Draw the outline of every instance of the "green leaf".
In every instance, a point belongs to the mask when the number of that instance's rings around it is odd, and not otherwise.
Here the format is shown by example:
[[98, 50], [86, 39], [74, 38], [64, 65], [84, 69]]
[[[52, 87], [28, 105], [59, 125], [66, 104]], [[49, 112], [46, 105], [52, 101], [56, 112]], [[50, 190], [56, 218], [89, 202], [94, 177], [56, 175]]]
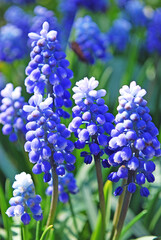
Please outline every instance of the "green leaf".
[[146, 236], [144, 237], [143, 237], [135, 239], [130, 239], [133, 240], [161, 240], [161, 238], [160, 237], [152, 236]]
[[41, 237], [40, 240], [44, 240], [46, 236], [47, 233], [51, 230], [53, 230], [53, 225], [48, 226], [47, 228], [45, 228], [44, 232], [43, 232]]
[[0, 146], [0, 157], [1, 155], [0, 168], [2, 172], [3, 172], [7, 179], [8, 178], [12, 180], [14, 180], [14, 177], [17, 173], [17, 169], [15, 167], [8, 158], [7, 154], [6, 154], [1, 145]]
[[[106, 181], [104, 188], [104, 192], [106, 208], [106, 226], [108, 226], [109, 225], [110, 217], [111, 202], [112, 186], [112, 182], [110, 181]], [[97, 219], [97, 223], [95, 229], [92, 234], [91, 239], [92, 240], [100, 240], [101, 228], [101, 223], [102, 219], [101, 218], [101, 214], [99, 210], [98, 218]], [[106, 229], [107, 231], [107, 228]]]
[[81, 185], [83, 185], [85, 178], [85, 176], [88, 176], [89, 171], [95, 166], [92, 164], [88, 164], [90, 165], [83, 164], [79, 170], [79, 171], [76, 176], [77, 183], [80, 189]]
[[81, 192], [82, 190], [82, 196], [83, 196], [86, 208], [86, 210], [88, 217], [89, 221], [92, 231], [94, 230], [96, 224], [97, 216], [97, 209], [92, 197], [91, 192], [89, 187], [85, 185], [83, 185]]
[[135, 217], [133, 217], [135, 218], [131, 220], [123, 229], [121, 235], [121, 239], [129, 229], [139, 220], [147, 213], [147, 210], [144, 210], [140, 213]]
[[[149, 235], [149, 233], [148, 229], [144, 227], [143, 223], [140, 220], [136, 222], [134, 227], [133, 225], [130, 230], [131, 234], [133, 234], [137, 237]], [[127, 224], [135, 218], [135, 215], [133, 211], [129, 208], [127, 214], [126, 218], [125, 219], [125, 224]], [[112, 199], [111, 203], [113, 211], [115, 211], [115, 209], [117, 205], [117, 199], [116, 197], [112, 197]]]
[[7, 216], [5, 212], [6, 212], [7, 208], [7, 204], [5, 198], [4, 192], [2, 187], [0, 183], [0, 207], [3, 221], [4, 227], [7, 232], [7, 239], [10, 240], [11, 238], [11, 229], [10, 220], [8, 216]]
[[149, 228], [151, 232], [152, 230], [153, 232], [153, 230], [155, 227], [157, 223], [161, 216], [161, 206], [157, 211], [153, 218], [151, 219]]
[[160, 192], [161, 192], [161, 188], [158, 189], [158, 190], [152, 199], [152, 201], [151, 199], [148, 203], [147, 210], [147, 214], [145, 218], [145, 226], [149, 227], [147, 226], [149, 226], [149, 222], [151, 222], [153, 216], [154, 210], [154, 206], [156, 206]]

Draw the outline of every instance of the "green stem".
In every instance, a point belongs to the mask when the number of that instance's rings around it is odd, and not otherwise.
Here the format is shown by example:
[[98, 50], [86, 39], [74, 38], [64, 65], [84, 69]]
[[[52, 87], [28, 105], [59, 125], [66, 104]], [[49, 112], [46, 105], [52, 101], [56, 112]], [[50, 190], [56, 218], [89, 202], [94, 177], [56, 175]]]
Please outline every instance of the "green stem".
[[77, 236], [79, 236], [79, 232], [78, 227], [75, 216], [74, 211], [72, 204], [72, 202], [70, 196], [69, 197], [69, 202], [70, 210], [72, 215], [73, 221], [74, 226], [77, 233]]
[[53, 165], [52, 170], [53, 186], [52, 196], [50, 208], [49, 214], [46, 227], [48, 227], [48, 226], [53, 224], [55, 216], [56, 210], [58, 199], [58, 176], [56, 172], [56, 167], [57, 166]]
[[95, 156], [94, 156], [96, 171], [98, 186], [99, 195], [100, 209], [102, 221], [102, 225], [101, 223], [102, 229], [101, 234], [102, 234], [100, 239], [103, 240], [105, 239], [105, 216], [106, 210], [105, 205], [105, 201], [103, 189], [103, 182], [101, 166], [100, 161], [100, 157], [101, 156], [97, 155]]
[[[126, 216], [130, 202], [132, 194], [127, 190], [127, 185], [126, 188], [125, 193], [122, 205], [120, 214], [117, 225], [115, 229], [115, 231], [112, 237], [113, 237], [112, 240], [119, 240], [120, 236], [123, 226]], [[131, 182], [133, 177], [134, 177], [135, 172], [131, 171], [129, 171], [128, 177], [127, 184]]]
[[22, 225], [21, 229], [22, 227], [22, 238], [23, 240], [27, 240], [27, 226], [26, 225]]
[[[122, 194], [120, 196], [118, 201], [117, 208], [116, 208], [113, 220], [113, 227], [111, 233], [110, 240], [113, 240], [113, 236], [116, 230], [116, 229], [119, 219], [122, 207], [125, 194], [125, 189]], [[122, 187], [123, 186], [126, 184], [127, 180], [123, 179]]]
[[40, 221], [37, 222], [36, 231], [36, 240], [37, 240], [41, 239], [39, 237], [40, 225]]

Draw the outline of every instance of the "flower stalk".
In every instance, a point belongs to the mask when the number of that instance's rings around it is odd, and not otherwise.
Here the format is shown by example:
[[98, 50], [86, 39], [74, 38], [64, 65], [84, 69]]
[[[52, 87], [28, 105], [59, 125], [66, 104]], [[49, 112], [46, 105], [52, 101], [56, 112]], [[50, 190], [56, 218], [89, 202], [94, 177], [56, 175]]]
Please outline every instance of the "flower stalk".
[[100, 209], [102, 221], [102, 225], [101, 238], [103, 240], [105, 239], [105, 216], [106, 210], [105, 205], [105, 201], [103, 189], [103, 181], [101, 167], [100, 161], [100, 157], [101, 156], [98, 155], [94, 156], [95, 165], [97, 178], [98, 186], [99, 197]]
[[[135, 173], [135, 172], [129, 171], [125, 193], [124, 195], [120, 195], [117, 209], [121, 208], [121, 211], [119, 212], [118, 210], [118, 212], [119, 217], [117, 217], [115, 218], [114, 227], [114, 231], [113, 231], [110, 239], [113, 240], [119, 240], [120, 235], [123, 227], [126, 216], [131, 199], [132, 193], [129, 192], [127, 188], [128, 184], [132, 181], [133, 176]], [[123, 198], [123, 202], [122, 200]], [[119, 214], [120, 213], [120, 215]]]
[[58, 199], [58, 176], [56, 172], [56, 167], [57, 166], [53, 165], [52, 170], [53, 186], [52, 196], [50, 208], [49, 214], [46, 227], [48, 227], [48, 226], [53, 224], [56, 212], [56, 210]]

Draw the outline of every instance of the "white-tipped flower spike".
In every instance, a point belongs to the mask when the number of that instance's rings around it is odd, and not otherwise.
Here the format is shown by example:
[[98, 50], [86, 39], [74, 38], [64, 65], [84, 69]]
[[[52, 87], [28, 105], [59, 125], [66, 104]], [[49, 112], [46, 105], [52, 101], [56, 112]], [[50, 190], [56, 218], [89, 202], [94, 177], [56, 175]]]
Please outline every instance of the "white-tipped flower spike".
[[[69, 126], [69, 130], [74, 133], [78, 140], [75, 144], [75, 148], [83, 148], [87, 144], [89, 147], [89, 152], [83, 151], [81, 154], [82, 157], [84, 157], [84, 162], [89, 165], [92, 161], [92, 155], [96, 155], [100, 154], [102, 156], [106, 148], [110, 137], [106, 135], [111, 133], [111, 131], [114, 127], [112, 123], [115, 117], [110, 113], [107, 112], [108, 108], [103, 98], [101, 97], [105, 96], [106, 92], [104, 89], [98, 90], [95, 89], [98, 85], [99, 82], [93, 77], [89, 79], [87, 77], [82, 80], [76, 83], [76, 85], [73, 89], [74, 93], [73, 98], [75, 100], [76, 106], [72, 108], [73, 114], [73, 119]], [[107, 159], [101, 159], [103, 167], [109, 167]]]
[[[126, 178], [131, 175], [130, 181], [128, 185], [128, 192], [134, 193], [136, 189], [137, 184], [140, 188], [140, 192], [141, 196], [147, 197], [149, 194], [149, 190], [142, 186], [145, 182], [146, 179], [149, 182], [154, 182], [155, 179], [153, 173], [155, 169], [155, 165], [151, 159], [155, 156], [160, 156], [161, 154], [160, 144], [157, 138], [158, 130], [155, 126], [149, 113], [150, 111], [148, 107], [146, 106], [147, 102], [143, 97], [147, 92], [143, 89], [133, 81], [129, 86], [125, 85], [120, 89], [119, 104], [118, 109], [117, 107], [118, 113], [115, 119], [116, 126], [111, 132], [111, 139], [109, 142], [109, 146], [114, 152], [110, 155], [109, 160], [110, 165], [114, 167], [118, 167], [117, 172], [112, 172], [108, 177], [108, 179], [114, 182], [118, 182], [120, 178]], [[123, 191], [122, 187], [118, 187], [114, 193], [116, 195], [120, 195]]]
[[[30, 174], [25, 174], [27, 173], [23, 172], [15, 176], [15, 181], [12, 186], [14, 190], [13, 192], [13, 196], [10, 200], [9, 202], [11, 206], [7, 209], [6, 213], [9, 217], [20, 216], [22, 221], [25, 225], [29, 223], [31, 219], [30, 215], [32, 214], [33, 218], [37, 221], [42, 220], [42, 211], [40, 206], [41, 198], [39, 195], [35, 195], [35, 188]], [[30, 213], [28, 213], [28, 209], [30, 209]]]

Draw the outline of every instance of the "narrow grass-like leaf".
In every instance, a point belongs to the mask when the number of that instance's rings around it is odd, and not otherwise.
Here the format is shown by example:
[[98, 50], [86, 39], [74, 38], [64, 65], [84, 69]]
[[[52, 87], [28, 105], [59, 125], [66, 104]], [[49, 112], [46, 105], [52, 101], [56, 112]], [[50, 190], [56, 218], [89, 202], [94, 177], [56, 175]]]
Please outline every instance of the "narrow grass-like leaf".
[[10, 220], [6, 214], [5, 211], [6, 213], [7, 208], [7, 204], [5, 198], [4, 192], [2, 187], [0, 183], [0, 206], [3, 222], [5, 230], [6, 228], [7, 234], [7, 239], [10, 240], [11, 238], [11, 229]]
[[76, 176], [77, 183], [79, 187], [80, 188], [84, 182], [85, 178], [85, 176], [88, 176], [89, 171], [95, 166], [92, 164], [88, 164], [90, 165], [83, 164], [81, 168], [80, 167], [79, 171]]
[[95, 204], [93, 200], [93, 198], [91, 194], [90, 188], [87, 186], [83, 185], [82, 190], [82, 196], [83, 196], [86, 208], [86, 210], [88, 217], [91, 229], [93, 231], [95, 227], [97, 218], [97, 209]]
[[147, 213], [145, 217], [145, 221], [143, 222], [145, 222], [145, 226], [149, 227], [147, 226], [149, 226], [149, 222], [151, 222], [153, 215], [154, 211], [154, 207], [156, 204], [158, 200], [159, 195], [161, 191], [161, 188], [159, 188], [157, 192], [152, 199], [152, 201], [151, 199], [148, 203], [147, 209]]
[[17, 173], [17, 169], [15, 167], [8, 158], [7, 154], [6, 154], [1, 145], [0, 146], [0, 168], [2, 172], [3, 172], [7, 179], [8, 178], [9, 178], [13, 180], [16, 173]]
[[129, 229], [138, 221], [147, 213], [147, 210], [144, 210], [140, 213], [135, 217], [133, 217], [135, 218], [131, 220], [123, 229], [121, 235], [121, 239]]
[[[133, 225], [131, 229], [130, 228], [131, 233], [133, 233], [136, 237], [145, 236], [150, 234], [147, 228], [146, 229], [140, 220], [136, 222], [134, 227]], [[131, 220], [135, 218], [135, 215], [133, 211], [129, 208], [127, 214], [125, 221], [125, 224], [128, 224]], [[117, 203], [117, 199], [116, 197], [112, 197], [111, 205], [114, 212], [115, 208], [115, 207]]]
[[[106, 208], [106, 226], [110, 225], [109, 224], [110, 218], [111, 200], [112, 188], [112, 183], [111, 181], [107, 181], [105, 184], [104, 189], [105, 200]], [[100, 210], [97, 218], [97, 223], [95, 229], [92, 234], [91, 239], [92, 240], [100, 240], [101, 223], [101, 217]], [[106, 229], [107, 231], [107, 226]]]
[[161, 237], [151, 236], [147, 236], [143, 237], [135, 239], [130, 239], [133, 240], [161, 240]]
[[149, 229], [151, 233], [154, 229], [157, 223], [161, 216], [161, 206], [157, 211], [153, 218], [151, 219]]
[[46, 236], [46, 235], [50, 230], [54, 230], [53, 227], [53, 225], [51, 225], [47, 227], [42, 234], [42, 235], [40, 239], [40, 240], [44, 240]]

